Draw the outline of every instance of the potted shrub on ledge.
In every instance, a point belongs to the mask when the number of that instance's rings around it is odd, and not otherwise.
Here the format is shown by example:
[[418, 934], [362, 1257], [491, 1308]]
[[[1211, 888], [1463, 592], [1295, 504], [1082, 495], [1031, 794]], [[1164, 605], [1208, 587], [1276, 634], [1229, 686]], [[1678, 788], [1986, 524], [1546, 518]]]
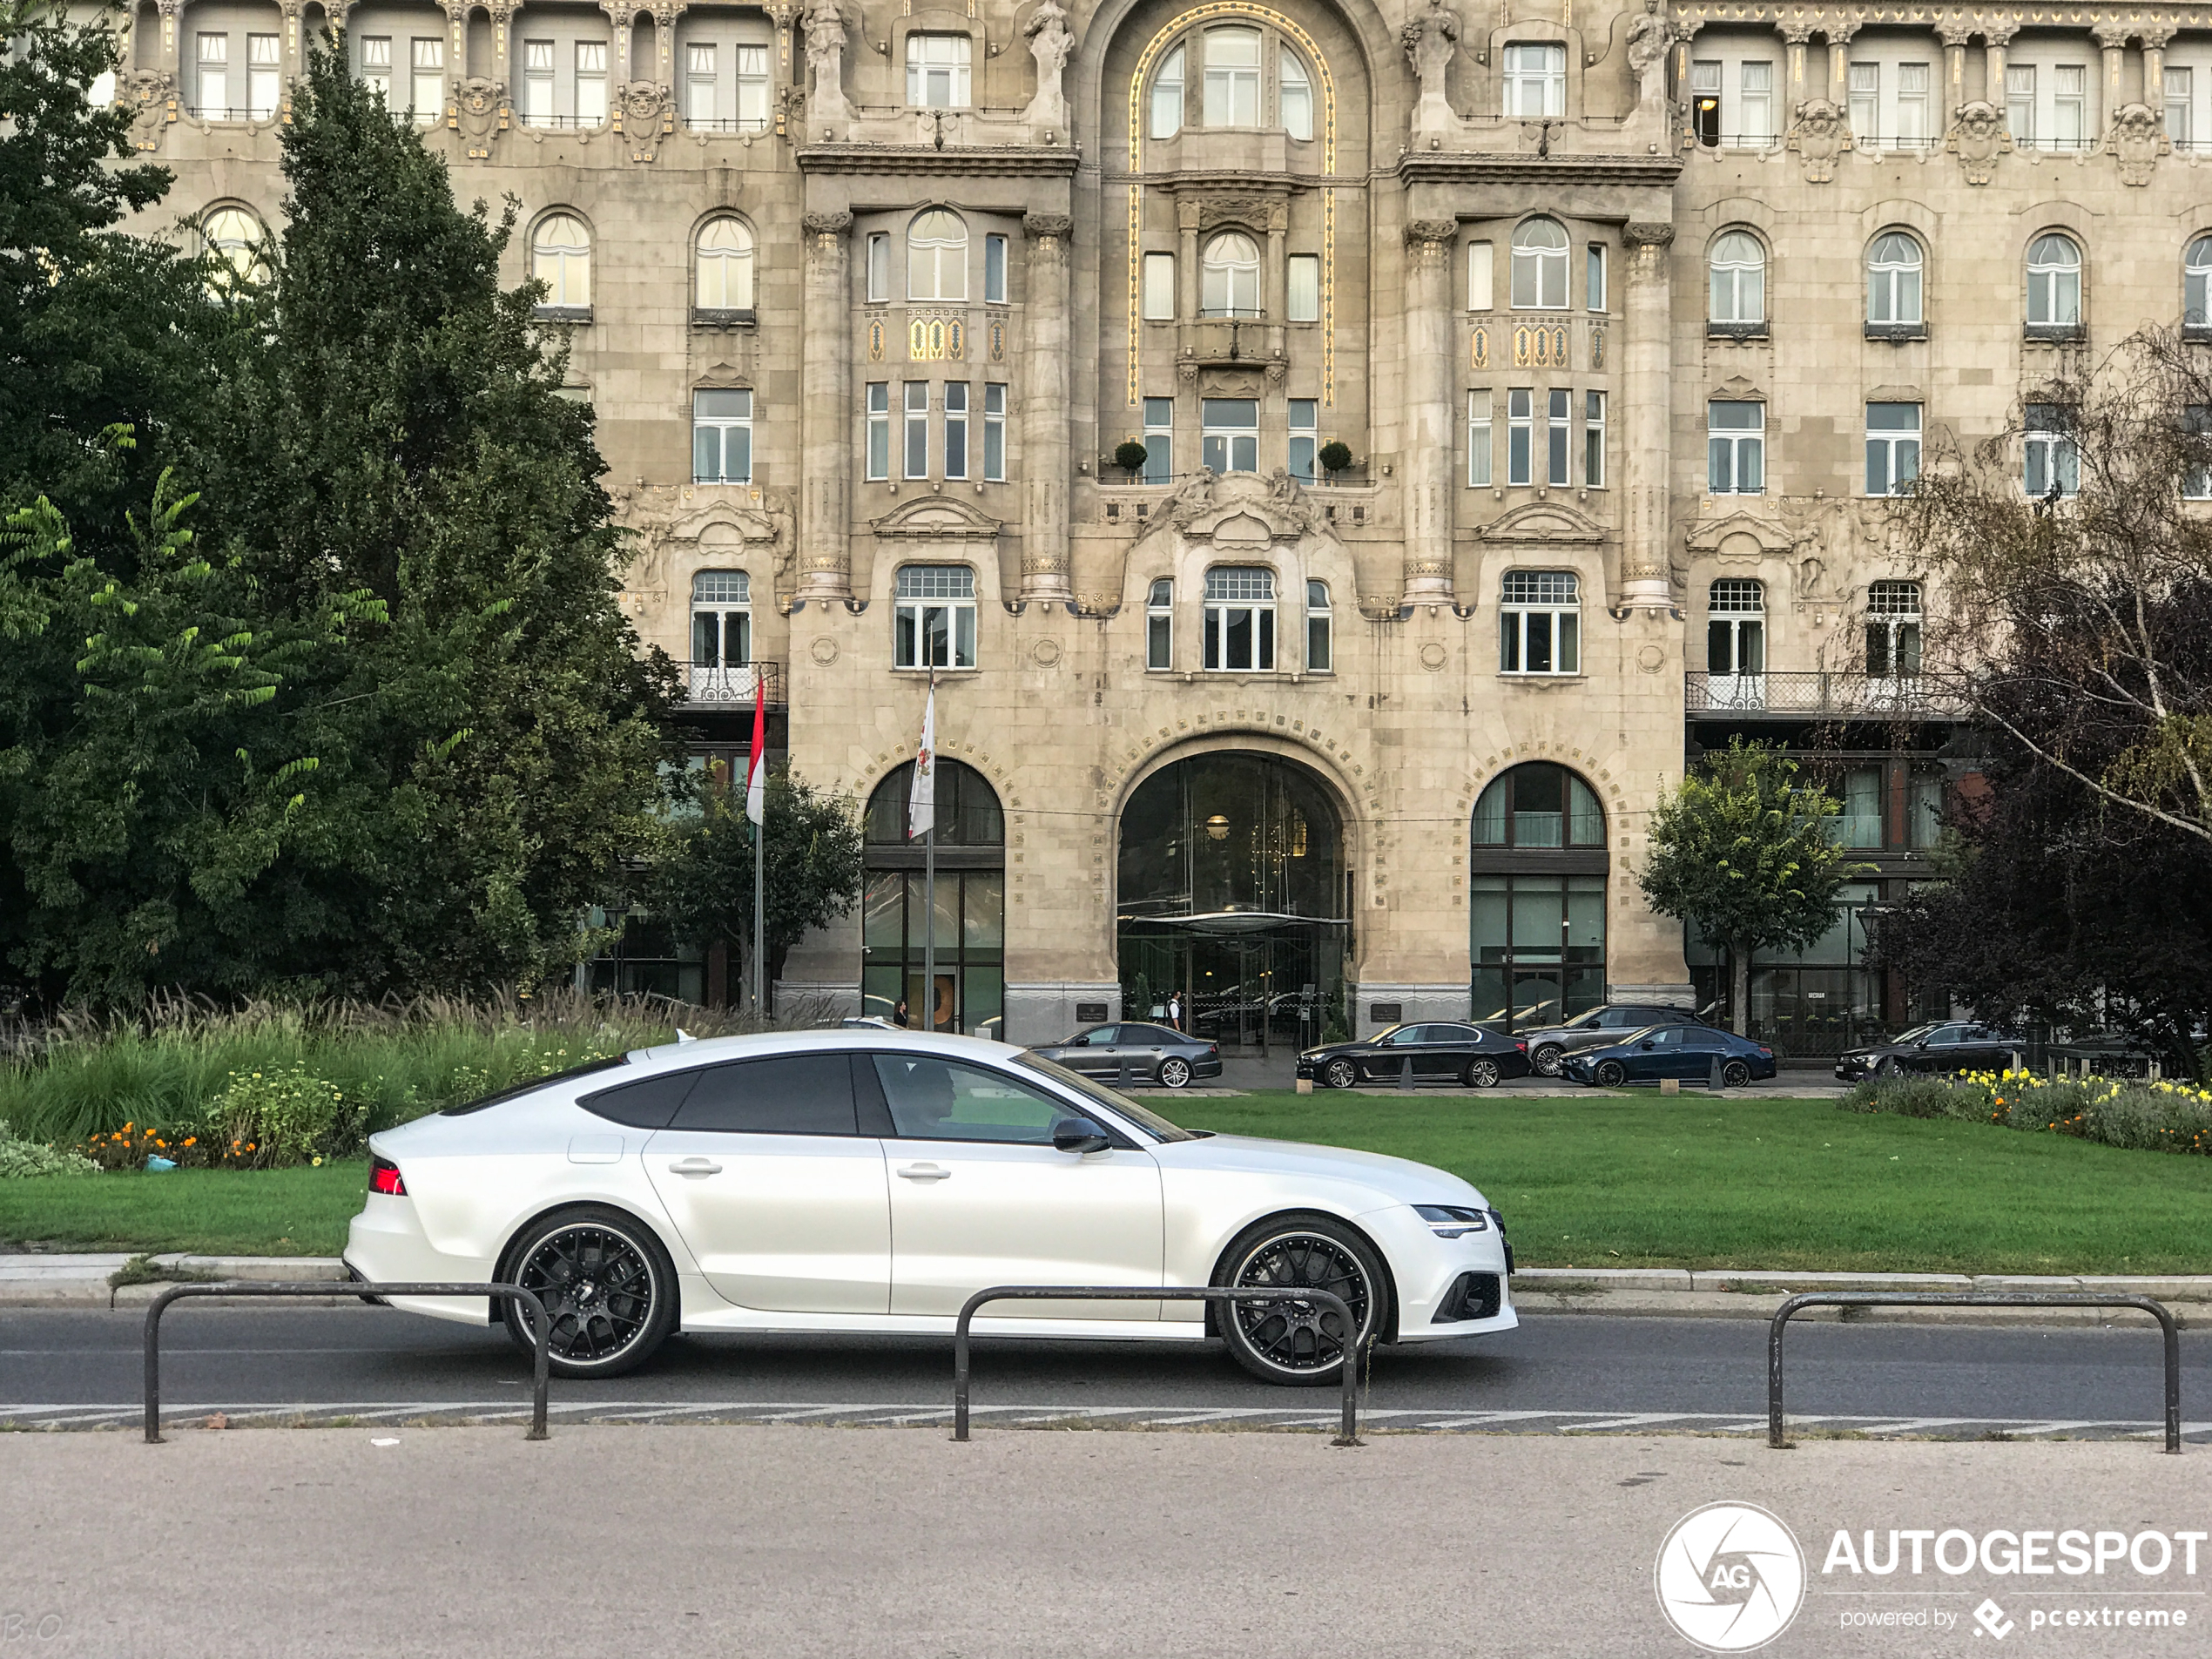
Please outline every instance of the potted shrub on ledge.
[[1353, 457], [1349, 447], [1341, 441], [1333, 440], [1322, 447], [1317, 459], [1332, 483], [1337, 475], [1352, 464]]
[[1137, 482], [1148, 458], [1148, 452], [1145, 445], [1133, 439], [1120, 443], [1113, 453], [1113, 462], [1129, 474], [1129, 482]]

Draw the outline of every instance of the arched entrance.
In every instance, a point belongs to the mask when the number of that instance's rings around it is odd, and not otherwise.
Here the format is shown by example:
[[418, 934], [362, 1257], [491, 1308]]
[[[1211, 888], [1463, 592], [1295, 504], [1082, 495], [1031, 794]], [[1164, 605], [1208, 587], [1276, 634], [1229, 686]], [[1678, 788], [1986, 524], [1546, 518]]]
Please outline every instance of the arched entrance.
[[1341, 1015], [1349, 913], [1342, 819], [1328, 784], [1296, 762], [1262, 753], [1228, 751], [1177, 760], [1143, 782], [1123, 809], [1119, 829], [1117, 949], [1124, 1013], [1130, 1018], [1151, 1017], [1179, 994], [1186, 1028], [1232, 1045], [1313, 1041]]
[[1476, 802], [1471, 829], [1470, 905], [1473, 1017], [1511, 1029], [1552, 1024], [1602, 1003], [1605, 997], [1605, 931], [1608, 853], [1603, 813], [1595, 792], [1572, 771], [1551, 762], [1516, 765], [1490, 782]]
[[862, 992], [863, 1013], [890, 1019], [903, 997], [912, 1027], [997, 1035], [1002, 1014], [1005, 889], [1003, 815], [995, 792], [980, 773], [960, 761], [939, 758], [935, 779], [934, 988], [924, 995], [926, 920], [930, 914], [922, 842], [906, 837], [914, 763], [902, 765], [880, 783], [870, 797], [865, 828]]

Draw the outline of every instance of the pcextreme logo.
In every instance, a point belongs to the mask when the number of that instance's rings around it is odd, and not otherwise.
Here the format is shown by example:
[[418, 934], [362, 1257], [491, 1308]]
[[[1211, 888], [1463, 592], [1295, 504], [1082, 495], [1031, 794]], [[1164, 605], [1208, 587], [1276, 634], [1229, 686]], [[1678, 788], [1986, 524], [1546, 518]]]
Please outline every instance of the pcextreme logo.
[[1655, 1568], [1656, 1590], [1663, 1615], [1677, 1633], [1699, 1648], [1719, 1654], [1744, 1653], [1766, 1645], [1787, 1629], [1804, 1602], [1806, 1575], [1804, 1557], [1792, 1533], [1777, 1516], [1754, 1505], [1717, 1501], [1693, 1511], [1676, 1524], [1662, 1544]]

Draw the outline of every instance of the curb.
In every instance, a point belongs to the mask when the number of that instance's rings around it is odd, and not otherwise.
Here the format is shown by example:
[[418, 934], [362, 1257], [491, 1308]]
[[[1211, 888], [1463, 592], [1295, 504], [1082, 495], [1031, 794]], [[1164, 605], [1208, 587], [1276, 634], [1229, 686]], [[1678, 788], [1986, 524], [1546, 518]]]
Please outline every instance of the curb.
[[[165, 1286], [162, 1280], [112, 1287], [111, 1276], [136, 1257], [118, 1253], [0, 1256], [0, 1307], [66, 1308], [144, 1306]], [[341, 1259], [331, 1258], [228, 1257], [172, 1252], [149, 1257], [152, 1264], [165, 1271], [166, 1282], [221, 1279], [259, 1281], [341, 1281], [349, 1277]], [[357, 1298], [334, 1298], [329, 1299], [300, 1298], [308, 1305], [346, 1305]], [[229, 1298], [212, 1297], [209, 1301], [234, 1306]]]

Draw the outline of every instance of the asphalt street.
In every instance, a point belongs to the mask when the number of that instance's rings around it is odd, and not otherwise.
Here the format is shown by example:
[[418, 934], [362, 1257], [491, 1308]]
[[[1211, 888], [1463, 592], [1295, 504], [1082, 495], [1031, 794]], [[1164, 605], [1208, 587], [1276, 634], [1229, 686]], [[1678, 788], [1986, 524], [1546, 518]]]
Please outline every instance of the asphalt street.
[[[1750, 1427], [1764, 1417], [1766, 1325], [1757, 1320], [1527, 1315], [1521, 1330], [1501, 1337], [1379, 1351], [1366, 1399], [1379, 1426], [1519, 1430]], [[1793, 1420], [1881, 1432], [1972, 1435], [1993, 1431], [2109, 1434], [2150, 1429], [2161, 1413], [2160, 1343], [2149, 1324], [2068, 1329], [1804, 1323], [1791, 1330], [1789, 1407]], [[172, 1413], [496, 1416], [527, 1399], [528, 1366], [502, 1334], [374, 1308], [213, 1308], [180, 1304], [164, 1322], [164, 1397]], [[644, 1371], [603, 1383], [553, 1382], [554, 1410], [565, 1418], [909, 1420], [941, 1412], [950, 1397], [949, 1340], [708, 1336], [675, 1338]], [[977, 1342], [974, 1384], [978, 1411], [1021, 1420], [1088, 1417], [1127, 1422], [1264, 1421], [1325, 1413], [1332, 1395], [1265, 1386], [1238, 1372], [1218, 1346], [997, 1341]], [[141, 1311], [0, 1310], [0, 1424], [96, 1427], [128, 1420], [141, 1399]], [[2212, 1430], [2212, 1337], [2184, 1333], [2183, 1406], [2196, 1437]]]

